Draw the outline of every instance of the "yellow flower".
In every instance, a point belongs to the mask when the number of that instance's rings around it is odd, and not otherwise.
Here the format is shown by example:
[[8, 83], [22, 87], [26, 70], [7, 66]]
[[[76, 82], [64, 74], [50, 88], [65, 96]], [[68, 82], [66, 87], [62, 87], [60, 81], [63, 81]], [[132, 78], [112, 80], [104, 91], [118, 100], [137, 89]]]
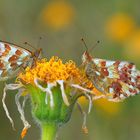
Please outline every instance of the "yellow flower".
[[126, 41], [126, 42], [124, 50], [124, 54], [130, 58], [136, 61], [138, 60], [139, 62], [140, 54], [140, 50], [139, 52], [140, 48], [140, 30], [138, 30], [127, 40]]
[[31, 69], [32, 68], [27, 67], [25, 71], [25, 73], [20, 73], [18, 77], [21, 81], [26, 83], [27, 84], [34, 84], [34, 80], [37, 78], [41, 80], [46, 83], [52, 83], [58, 80], [68, 81], [71, 82], [71, 81], [76, 84], [78, 84], [85, 87], [85, 88], [92, 89], [94, 88], [92, 82], [88, 80], [86, 76], [83, 71], [80, 70], [73, 61], [69, 61], [64, 64], [61, 59], [57, 58], [59, 57], [53, 57], [48, 61], [45, 59], [38, 60], [36, 63], [36, 66]]
[[123, 41], [127, 39], [133, 32], [135, 28], [135, 24], [133, 19], [132, 17], [122, 13], [118, 14], [117, 14], [111, 17], [107, 22], [105, 27], [106, 31], [106, 32], [110, 38], [116, 41]]
[[50, 27], [54, 29], [60, 29], [72, 23], [72, 22], [74, 18], [74, 10], [73, 5], [72, 7], [69, 3], [62, 1], [64, 2], [60, 1], [62, 2], [58, 1], [54, 1], [56, 2], [52, 2], [47, 5], [43, 10], [41, 13], [41, 19], [44, 25], [48, 25]]
[[[7, 116], [9, 119], [14, 129], [14, 123], [9, 113], [5, 103], [6, 93], [7, 90], [19, 90], [18, 94], [16, 94], [15, 99], [24, 127], [20, 137], [24, 138], [30, 125], [26, 119], [25, 118], [24, 111], [24, 107], [26, 99], [29, 94], [32, 102], [32, 113], [42, 127], [51, 127], [56, 128], [60, 125], [67, 122], [70, 118], [73, 107], [75, 103], [79, 97], [84, 96], [89, 99], [89, 113], [91, 109], [92, 100], [92, 96], [95, 96], [92, 91], [94, 87], [93, 86], [91, 82], [87, 78], [84, 72], [77, 68], [76, 64], [72, 61], [71, 60], [65, 63], [61, 62], [63, 61], [57, 57], [52, 57], [49, 61], [45, 59], [37, 60], [34, 65], [34, 66], [26, 68], [25, 72], [19, 74], [17, 78], [17, 83], [15, 84], [9, 84], [5, 86], [4, 91], [2, 102], [3, 102], [3, 106]], [[83, 113], [84, 117], [84, 121], [83, 126], [84, 130], [87, 132], [86, 126], [85, 125], [85, 121], [86, 113]], [[20, 100], [21, 97], [24, 97], [23, 106], [21, 105]], [[49, 122], [49, 126], [48, 126], [48, 122]], [[44, 131], [41, 132], [45, 133]], [[55, 123], [55, 127], [54, 126]]]

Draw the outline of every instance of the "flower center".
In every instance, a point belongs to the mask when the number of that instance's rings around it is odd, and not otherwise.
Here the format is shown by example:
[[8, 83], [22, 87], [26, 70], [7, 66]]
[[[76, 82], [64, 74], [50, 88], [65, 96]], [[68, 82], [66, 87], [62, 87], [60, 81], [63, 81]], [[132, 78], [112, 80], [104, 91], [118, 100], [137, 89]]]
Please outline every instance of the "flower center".
[[76, 64], [72, 61], [71, 60], [65, 63], [61, 62], [63, 61], [57, 57], [55, 57], [53, 56], [48, 62], [46, 59], [42, 59], [37, 61], [35, 66], [33, 68], [27, 67], [24, 73], [20, 73], [18, 77], [18, 78], [27, 84], [34, 84], [34, 80], [37, 78], [41, 80], [46, 83], [52, 83], [58, 80], [62, 80], [84, 86], [83, 85], [84, 82], [85, 87], [88, 88], [92, 89], [93, 88], [93, 84], [88, 80], [83, 72], [78, 68], [77, 68]]

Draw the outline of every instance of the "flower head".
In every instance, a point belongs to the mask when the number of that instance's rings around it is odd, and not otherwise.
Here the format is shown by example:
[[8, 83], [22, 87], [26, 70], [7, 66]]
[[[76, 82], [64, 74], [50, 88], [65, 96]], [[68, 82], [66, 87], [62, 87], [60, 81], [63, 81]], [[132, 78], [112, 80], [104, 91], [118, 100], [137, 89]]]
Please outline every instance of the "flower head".
[[28, 84], [34, 84], [34, 81], [36, 78], [42, 80], [46, 83], [52, 83], [58, 80], [70, 81], [72, 80], [76, 82], [74, 83], [80, 82], [78, 81], [83, 80], [83, 77], [81, 71], [77, 68], [75, 63], [72, 61], [67, 62], [64, 64], [61, 59], [60, 59], [57, 57], [53, 57], [48, 61], [45, 59], [39, 60], [36, 62], [36, 66], [32, 68], [27, 67], [26, 72], [24, 73], [22, 73], [17, 77]]
[[[26, 121], [24, 113], [24, 106], [26, 99], [30, 95], [32, 103], [32, 113], [33, 115], [39, 123], [41, 125], [48, 124], [49, 122], [49, 125], [55, 122], [57, 125], [55, 126], [59, 126], [67, 122], [70, 118], [72, 111], [74, 105], [79, 97], [84, 96], [90, 101], [89, 104], [89, 109], [88, 111], [89, 113], [92, 105], [93, 88], [94, 90], [93, 84], [87, 78], [84, 72], [78, 68], [77, 68], [76, 64], [72, 61], [71, 60], [65, 63], [61, 62], [63, 61], [57, 57], [53, 57], [48, 61], [45, 59], [38, 60], [36, 61], [34, 66], [32, 67], [27, 67], [24, 72], [19, 74], [17, 78], [17, 83], [15, 84], [10, 84], [5, 86], [3, 100], [3, 105], [6, 112], [7, 116], [12, 124], [12, 125], [14, 129], [14, 124], [12, 119], [9, 114], [8, 110], [5, 103], [6, 91], [7, 90], [13, 90], [18, 89], [19, 91], [17, 95], [16, 93], [15, 99], [18, 109], [19, 112], [24, 125], [24, 128], [21, 134], [22, 139], [26, 134], [27, 130], [30, 126], [30, 124]], [[86, 113], [82, 111], [83, 116], [84, 116], [83, 128], [87, 133], [86, 124]], [[22, 107], [20, 102], [20, 100], [19, 102], [20, 97], [24, 97], [24, 101]], [[81, 108], [79, 104], [78, 103], [79, 108]]]

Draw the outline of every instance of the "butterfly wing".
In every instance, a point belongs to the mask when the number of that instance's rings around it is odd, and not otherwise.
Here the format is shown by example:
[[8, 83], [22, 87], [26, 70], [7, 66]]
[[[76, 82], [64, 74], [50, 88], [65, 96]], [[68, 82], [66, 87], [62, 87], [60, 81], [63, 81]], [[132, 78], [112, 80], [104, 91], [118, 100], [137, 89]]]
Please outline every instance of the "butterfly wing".
[[29, 60], [31, 57], [31, 52], [25, 49], [14, 44], [9, 43], [1, 41], [0, 42], [0, 81], [5, 80], [11, 77], [12, 76], [16, 76], [17, 70], [18, 72], [21, 67], [22, 66], [26, 65], [26, 64]]
[[86, 66], [86, 73], [88, 77], [93, 83], [96, 88], [103, 93], [111, 100], [117, 101], [125, 98], [131, 96], [138, 94], [140, 91], [140, 71], [138, 71], [133, 63], [131, 63], [124, 61], [113, 61], [101, 59], [92, 59]]

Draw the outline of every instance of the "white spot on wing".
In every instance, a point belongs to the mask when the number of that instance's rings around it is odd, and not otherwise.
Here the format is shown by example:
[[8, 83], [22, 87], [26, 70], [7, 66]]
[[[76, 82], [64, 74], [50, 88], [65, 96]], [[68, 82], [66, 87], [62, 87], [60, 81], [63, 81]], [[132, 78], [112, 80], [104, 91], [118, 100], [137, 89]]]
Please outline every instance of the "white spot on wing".
[[94, 72], [99, 76], [100, 76], [100, 73], [97, 71]]
[[5, 51], [5, 47], [3, 43], [0, 43], [0, 55], [3, 55], [1, 54]]
[[120, 98], [123, 99], [127, 98], [122, 94], [120, 94]]
[[17, 62], [18, 65], [20, 65], [24, 62]]
[[1, 69], [0, 71], [0, 75], [1, 75], [3, 71]]
[[106, 67], [108, 67], [112, 66], [115, 62], [115, 61], [104, 60], [106, 61]]
[[101, 59], [92, 59], [92, 60], [97, 66], [99, 64], [100, 60]]
[[109, 93], [113, 93], [114, 92], [113, 88], [109, 88]]

